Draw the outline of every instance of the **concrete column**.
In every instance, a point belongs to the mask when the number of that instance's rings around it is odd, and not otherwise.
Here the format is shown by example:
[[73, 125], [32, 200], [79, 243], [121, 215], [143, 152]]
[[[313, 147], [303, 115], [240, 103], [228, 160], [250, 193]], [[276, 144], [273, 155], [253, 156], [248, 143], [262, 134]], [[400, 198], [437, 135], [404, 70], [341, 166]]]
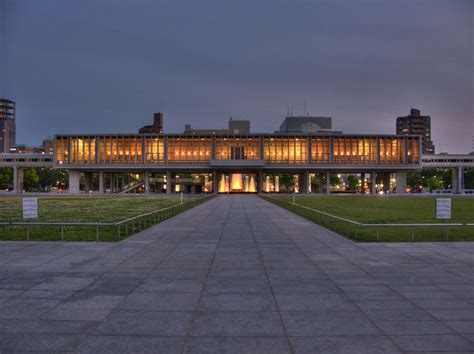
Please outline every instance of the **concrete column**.
[[376, 190], [376, 181], [377, 175], [375, 171], [372, 171], [371, 174], [371, 193], [372, 195], [376, 195], [377, 191]]
[[307, 194], [308, 192], [309, 194], [309, 182], [310, 184], [309, 177], [309, 171], [302, 171], [304, 172], [300, 175], [302, 176], [300, 189], [301, 193]]
[[110, 176], [110, 190], [112, 194], [115, 193], [115, 186], [114, 173], [111, 173]]
[[149, 194], [150, 192], [149, 173], [150, 175], [149, 171], [145, 171], [144, 174], [144, 182], [145, 194]]
[[85, 184], [85, 192], [88, 193], [93, 189], [92, 180], [92, 173], [88, 172], [86, 172], [85, 174], [84, 172]]
[[384, 191], [390, 191], [390, 181], [391, 181], [390, 177], [390, 173], [386, 172], [388, 173], [384, 173], [382, 180], [381, 180], [384, 186]]
[[104, 173], [103, 171], [99, 171], [99, 193], [102, 194], [105, 192], [104, 183]]
[[461, 194], [462, 193], [464, 188], [463, 183], [463, 176], [464, 172], [462, 167], [457, 167], [452, 169], [452, 187], [453, 193], [457, 194]]
[[69, 193], [72, 194], [76, 194], [80, 192], [80, 172], [75, 170], [70, 170], [68, 171], [69, 175]]
[[263, 179], [263, 175], [261, 170], [259, 170], [257, 174], [257, 191], [258, 193], [262, 193]]
[[325, 192], [326, 194], [330, 194], [330, 172], [328, 172], [330, 171], [326, 172], [326, 185]]
[[217, 193], [218, 191], [218, 176], [217, 171], [213, 171], [212, 174], [212, 189], [213, 193]]
[[396, 193], [399, 194], [405, 194], [406, 192], [406, 171], [397, 171], [396, 174]]
[[168, 170], [166, 171], [167, 179], [167, 185], [166, 192], [167, 194], [171, 194], [172, 192], [172, 171]]
[[365, 173], [363, 172], [359, 175], [361, 175], [361, 180], [360, 193], [365, 194], [365, 183], [364, 181], [365, 177]]
[[13, 169], [13, 178], [14, 192], [18, 194], [23, 192], [23, 169], [15, 166]]

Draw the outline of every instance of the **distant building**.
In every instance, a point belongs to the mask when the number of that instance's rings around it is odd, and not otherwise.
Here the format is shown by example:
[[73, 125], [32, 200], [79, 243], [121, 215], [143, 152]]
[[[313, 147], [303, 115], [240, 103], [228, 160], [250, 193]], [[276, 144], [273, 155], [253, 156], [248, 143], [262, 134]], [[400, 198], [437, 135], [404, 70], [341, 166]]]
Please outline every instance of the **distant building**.
[[4, 98], [0, 98], [0, 153], [9, 153], [10, 149], [16, 142], [16, 125], [15, 120], [16, 104], [12, 101]]
[[308, 133], [323, 132], [327, 132], [332, 130], [332, 117], [321, 117], [299, 116], [290, 116], [285, 118], [285, 119], [280, 126], [280, 132], [297, 133]]
[[153, 125], [146, 125], [139, 129], [139, 134], [159, 134], [163, 133], [163, 113], [161, 112], [157, 112], [159, 113], [154, 113], [154, 118]]
[[54, 138], [52, 137], [47, 137], [47, 138], [43, 140], [42, 148], [43, 148], [44, 153], [49, 154], [53, 154], [54, 152]]
[[233, 135], [246, 134], [250, 134], [250, 120], [235, 120], [230, 118], [228, 125], [228, 129], [198, 129], [192, 128], [191, 124], [186, 124], [185, 127], [184, 134], [197, 135]]
[[15, 144], [10, 147], [9, 151], [10, 153], [29, 154], [43, 153], [44, 152], [43, 147], [27, 145], [25, 144]]
[[422, 135], [422, 154], [435, 154], [435, 147], [432, 140], [431, 129], [431, 116], [422, 116], [420, 110], [412, 108], [410, 111], [410, 115], [406, 116], [398, 117], [396, 123], [396, 134], [401, 135]]

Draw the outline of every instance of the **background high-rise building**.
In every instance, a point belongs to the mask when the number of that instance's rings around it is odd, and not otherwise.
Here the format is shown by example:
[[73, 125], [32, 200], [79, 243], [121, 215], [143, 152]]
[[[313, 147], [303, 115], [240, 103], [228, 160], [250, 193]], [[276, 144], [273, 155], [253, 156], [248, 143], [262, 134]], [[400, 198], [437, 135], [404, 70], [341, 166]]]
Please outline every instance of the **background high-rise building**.
[[15, 115], [16, 107], [15, 102], [4, 98], [0, 98], [0, 153], [8, 153], [11, 147], [16, 144], [15, 119]]
[[139, 129], [139, 134], [159, 134], [163, 133], [163, 120], [164, 116], [162, 112], [157, 112], [159, 113], [154, 113], [154, 117], [153, 124], [144, 126], [143, 127]]
[[431, 116], [422, 116], [420, 110], [412, 108], [410, 111], [410, 115], [397, 118], [396, 127], [396, 133], [400, 135], [422, 135], [422, 154], [435, 154], [435, 148], [432, 140], [431, 139]]

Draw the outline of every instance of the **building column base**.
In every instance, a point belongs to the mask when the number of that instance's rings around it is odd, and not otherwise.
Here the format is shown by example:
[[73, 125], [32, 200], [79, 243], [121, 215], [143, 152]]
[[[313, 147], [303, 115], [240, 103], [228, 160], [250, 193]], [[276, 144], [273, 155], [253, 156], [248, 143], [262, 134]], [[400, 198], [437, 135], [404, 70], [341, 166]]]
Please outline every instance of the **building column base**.
[[104, 194], [105, 190], [104, 185], [104, 173], [103, 171], [99, 171], [99, 192], [100, 194]]
[[149, 171], [145, 171], [144, 174], [144, 193], [146, 194], [150, 194], [150, 190], [149, 175], [150, 175]]
[[13, 177], [14, 193], [19, 194], [23, 193], [23, 169], [19, 167], [14, 167], [13, 170]]
[[396, 194], [406, 194], [406, 181], [407, 175], [406, 171], [397, 171], [396, 174]]
[[78, 194], [80, 191], [80, 172], [75, 170], [70, 170], [68, 171], [69, 175], [69, 187], [68, 192], [71, 194]]
[[330, 171], [326, 172], [325, 191], [325, 194], [330, 194], [330, 188], [331, 186], [330, 181], [330, 177], [331, 173], [329, 172]]
[[92, 173], [90, 172], [85, 172], [84, 175], [85, 184], [84, 187], [86, 193], [92, 192], [93, 188], [93, 182]]
[[463, 176], [464, 172], [462, 167], [457, 167], [452, 169], [452, 192], [456, 194], [462, 194], [464, 189], [463, 182]]
[[213, 171], [212, 174], [212, 189], [213, 193], [217, 193], [218, 191], [218, 175], [216, 171]]
[[172, 192], [172, 172], [169, 170], [167, 170], [166, 173], [166, 194], [171, 194]]
[[374, 171], [372, 171], [371, 174], [371, 193], [372, 195], [376, 195], [377, 193], [376, 183], [377, 179], [377, 173]]

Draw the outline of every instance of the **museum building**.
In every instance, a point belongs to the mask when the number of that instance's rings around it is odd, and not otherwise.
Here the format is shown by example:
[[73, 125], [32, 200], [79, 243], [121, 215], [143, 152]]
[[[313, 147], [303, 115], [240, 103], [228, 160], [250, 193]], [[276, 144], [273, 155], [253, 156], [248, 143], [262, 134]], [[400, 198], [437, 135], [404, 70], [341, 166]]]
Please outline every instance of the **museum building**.
[[357, 175], [357, 193], [405, 193], [407, 171], [421, 169], [421, 136], [379, 135], [354, 135], [322, 129], [313, 129], [316, 123], [312, 123], [312, 130], [278, 131], [274, 133], [260, 134], [251, 133], [246, 129], [241, 133], [239, 129], [214, 131], [210, 130], [187, 131], [182, 134], [137, 134], [55, 135], [55, 167], [67, 169], [69, 173], [69, 192], [74, 193], [80, 192], [119, 193], [135, 192], [152, 193], [213, 193], [255, 193], [259, 192], [276, 193], [324, 193], [337, 192], [338, 187], [344, 189], [345, 183], [333, 183], [342, 175]]

